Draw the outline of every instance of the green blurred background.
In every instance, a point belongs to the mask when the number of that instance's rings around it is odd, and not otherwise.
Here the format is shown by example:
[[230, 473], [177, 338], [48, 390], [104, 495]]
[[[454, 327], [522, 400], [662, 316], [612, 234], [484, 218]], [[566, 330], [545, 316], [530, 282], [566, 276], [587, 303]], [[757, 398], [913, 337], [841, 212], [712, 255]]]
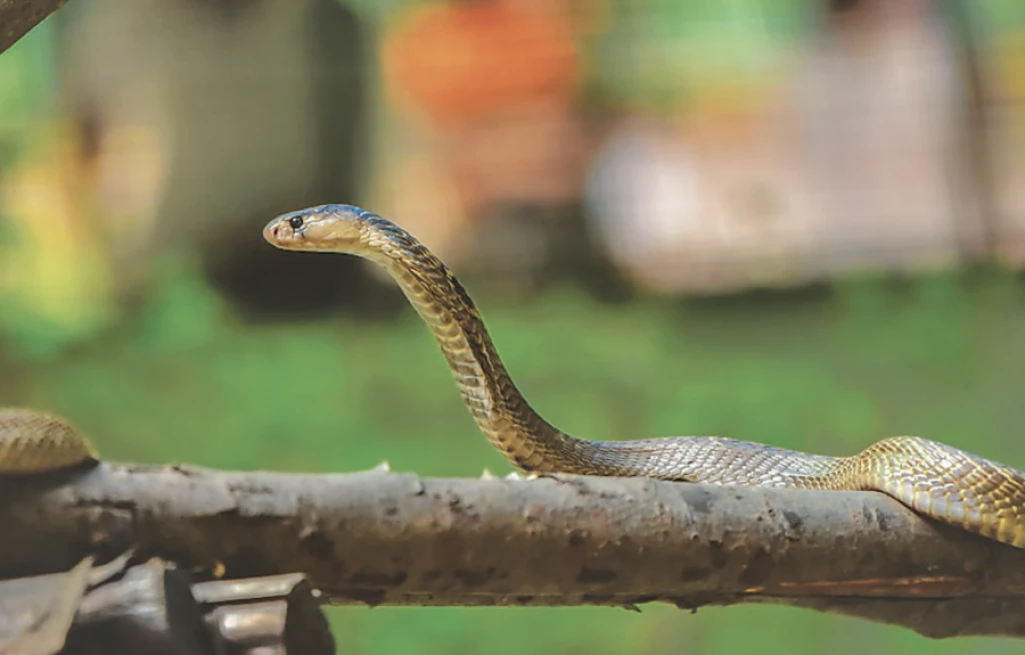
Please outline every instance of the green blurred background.
[[[110, 459], [304, 471], [359, 471], [381, 462], [427, 476], [469, 476], [511, 469], [477, 433], [427, 332], [390, 283], [354, 259], [281, 253], [260, 242], [260, 227], [279, 212], [324, 202], [352, 202], [373, 208], [411, 229], [448, 260], [477, 300], [509, 369], [538, 410], [570, 433], [598, 439], [714, 433], [829, 454], [849, 454], [886, 435], [920, 434], [1022, 467], [1020, 382], [1025, 359], [1025, 288], [1019, 274], [1025, 205], [1025, 5], [1010, 0], [973, 4], [970, 13], [954, 2], [735, 0], [720, 3], [610, 0], [410, 2], [81, 0], [71, 3], [0, 58], [0, 404], [25, 404], [67, 414]], [[329, 610], [341, 653], [739, 653], [1010, 653], [1022, 650], [1017, 641], [961, 639], [936, 644], [901, 629], [792, 609], [742, 606], [689, 613], [652, 605], [639, 614], [610, 609], [341, 608]]]

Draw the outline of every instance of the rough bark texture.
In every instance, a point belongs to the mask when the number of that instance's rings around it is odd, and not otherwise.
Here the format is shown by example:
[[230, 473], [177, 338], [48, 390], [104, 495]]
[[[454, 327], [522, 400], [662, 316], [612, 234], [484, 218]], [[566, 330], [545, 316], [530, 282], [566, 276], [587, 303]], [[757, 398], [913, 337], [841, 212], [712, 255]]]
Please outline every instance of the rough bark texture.
[[191, 576], [175, 565], [156, 559], [134, 564], [137, 557], [129, 552], [97, 567], [89, 556], [69, 571], [0, 581], [0, 653], [10, 655], [86, 655], [116, 653], [124, 655], [253, 655], [280, 654], [327, 655], [335, 652], [334, 642], [314, 590], [300, 573], [239, 580], [219, 580], [192, 584]]
[[627, 607], [662, 600], [684, 608], [743, 602], [775, 602], [849, 614], [904, 625], [929, 636], [996, 634], [1025, 636], [1025, 552], [925, 520], [883, 494], [864, 492], [818, 492], [719, 487], [649, 480], [562, 476], [529, 480], [422, 479], [414, 475], [380, 472], [315, 475], [102, 465], [92, 471], [56, 478], [0, 481], [0, 577], [66, 570], [91, 553], [103, 559], [133, 547], [140, 556], [157, 555], [195, 572], [214, 571], [231, 578], [303, 571], [326, 602], [421, 605], [606, 605]]
[[0, 581], [0, 653], [7, 655], [46, 655], [59, 652], [64, 647], [67, 634], [88, 586], [92, 570], [92, 557], [87, 557], [69, 571], [33, 577]]
[[214, 655], [213, 641], [205, 626], [201, 609], [191, 593], [191, 577], [183, 571], [157, 560], [151, 561], [123, 570], [116, 580], [100, 585], [86, 593], [79, 606], [63, 651], [64, 655], [98, 655], [114, 652], [124, 655]]
[[207, 624], [220, 641], [219, 653], [238, 655], [274, 652], [310, 655], [325, 655], [335, 652], [335, 644], [315, 593], [303, 575], [298, 573], [255, 578], [206, 582], [193, 585], [192, 592], [196, 599], [205, 606], [214, 608], [206, 615]]
[[67, 0], [0, 0], [0, 53], [2, 53], [20, 39], [45, 18], [65, 4]]

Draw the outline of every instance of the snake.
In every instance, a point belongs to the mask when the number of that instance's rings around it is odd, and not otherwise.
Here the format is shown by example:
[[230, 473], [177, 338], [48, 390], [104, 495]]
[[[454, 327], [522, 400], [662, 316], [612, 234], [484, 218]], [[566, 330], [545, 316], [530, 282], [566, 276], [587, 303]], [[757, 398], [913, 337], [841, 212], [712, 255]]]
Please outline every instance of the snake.
[[[368, 210], [349, 204], [326, 204], [275, 216], [263, 229], [264, 240], [282, 250], [356, 255], [382, 267], [394, 280], [434, 336], [466, 406], [480, 431], [505, 458], [525, 472], [623, 477], [644, 477], [676, 482], [836, 491], [872, 491], [884, 493], [923, 516], [1018, 548], [1025, 548], [1025, 475], [1009, 466], [918, 436], [896, 436], [880, 440], [854, 455], [841, 457], [813, 454], [719, 436], [682, 436], [610, 441], [585, 440], [565, 433], [540, 416], [521, 393], [503, 363], [478, 309], [454, 273], [427, 247], [401, 226]], [[0, 475], [38, 474], [95, 464], [98, 456], [88, 441], [64, 419], [35, 409], [0, 409]]]
[[281, 214], [266, 224], [262, 235], [268, 243], [282, 250], [356, 255], [384, 268], [433, 334], [477, 427], [506, 459], [525, 472], [649, 478], [680, 482], [839, 491], [874, 491], [886, 494], [923, 516], [1019, 548], [1025, 548], [1025, 474], [1003, 464], [918, 436], [899, 436], [882, 439], [853, 456], [837, 457], [813, 454], [719, 436], [687, 436], [608, 441], [587, 440], [571, 436], [549, 423], [528, 403], [504, 365], [478, 309], [458, 279], [432, 251], [401, 226], [366, 209], [346, 204], [326, 204]]
[[0, 476], [14, 476], [35, 475], [74, 469], [86, 469], [98, 463], [98, 454], [91, 442], [64, 417], [40, 410], [23, 407], [0, 407]]

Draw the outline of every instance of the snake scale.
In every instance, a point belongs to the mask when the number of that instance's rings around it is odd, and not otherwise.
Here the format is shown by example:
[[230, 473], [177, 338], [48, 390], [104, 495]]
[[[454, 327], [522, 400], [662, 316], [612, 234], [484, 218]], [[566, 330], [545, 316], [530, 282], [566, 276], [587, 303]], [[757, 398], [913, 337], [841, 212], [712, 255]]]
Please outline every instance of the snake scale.
[[[285, 250], [352, 254], [372, 261], [389, 272], [433, 334], [456, 381], [464, 401], [481, 431], [502, 454], [524, 471], [611, 476], [640, 476], [672, 481], [828, 490], [872, 490], [888, 494], [922, 515], [1019, 548], [1025, 548], [1025, 474], [1004, 465], [931, 440], [913, 436], [890, 437], [877, 442], [852, 457], [834, 457], [804, 453], [767, 445], [714, 436], [661, 437], [626, 441], [591, 441], [573, 437], [552, 426], [528, 404], [502, 363], [479, 312], [459, 281], [429, 249], [400, 226], [365, 209], [333, 203], [279, 215], [266, 226], [262, 235], [270, 244]], [[39, 472], [96, 461], [90, 445], [62, 420], [30, 410], [1, 410], [0, 415], [0, 474]]]

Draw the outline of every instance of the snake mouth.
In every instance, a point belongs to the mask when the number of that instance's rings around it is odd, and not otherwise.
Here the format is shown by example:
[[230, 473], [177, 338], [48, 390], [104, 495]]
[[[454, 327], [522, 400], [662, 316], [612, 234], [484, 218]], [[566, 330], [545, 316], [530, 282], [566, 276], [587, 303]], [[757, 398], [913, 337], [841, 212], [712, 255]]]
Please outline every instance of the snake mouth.
[[304, 240], [304, 231], [301, 227], [299, 230], [294, 229], [287, 221], [279, 217], [270, 222], [263, 230], [263, 238], [272, 245], [281, 249], [290, 250], [302, 250], [299, 243]]

